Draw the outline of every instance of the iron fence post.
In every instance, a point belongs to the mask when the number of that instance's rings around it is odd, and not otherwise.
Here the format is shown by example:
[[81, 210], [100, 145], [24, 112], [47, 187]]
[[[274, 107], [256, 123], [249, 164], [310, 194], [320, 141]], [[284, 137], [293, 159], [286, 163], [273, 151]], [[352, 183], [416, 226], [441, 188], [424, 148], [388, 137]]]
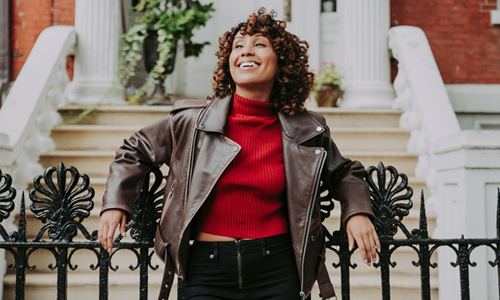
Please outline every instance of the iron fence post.
[[143, 246], [140, 250], [140, 300], [147, 300], [148, 296], [148, 278], [149, 256], [149, 248]]
[[[459, 243], [458, 259], [460, 274], [461, 297], [462, 300], [470, 300], [469, 283], [469, 246], [466, 244]], [[462, 234], [462, 240], [464, 237]]]
[[58, 247], [57, 263], [58, 267], [57, 276], [57, 300], [66, 300], [67, 298], [67, 264], [68, 248], [63, 246], [59, 248]]
[[105, 249], [101, 247], [99, 254], [99, 299], [102, 300], [108, 300], [108, 286], [109, 264], [109, 254]]

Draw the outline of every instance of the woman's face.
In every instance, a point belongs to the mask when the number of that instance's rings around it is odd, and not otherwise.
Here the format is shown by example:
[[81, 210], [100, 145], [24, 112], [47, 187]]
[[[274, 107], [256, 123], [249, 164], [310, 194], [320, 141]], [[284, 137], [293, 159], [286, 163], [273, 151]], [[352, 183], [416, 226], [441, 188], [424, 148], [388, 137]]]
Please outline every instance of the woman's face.
[[259, 89], [264, 92], [268, 90], [271, 93], [278, 70], [277, 56], [268, 38], [260, 34], [250, 35], [243, 35], [239, 32], [235, 37], [233, 42], [232, 49], [229, 59], [229, 65], [232, 78], [236, 84], [236, 91], [243, 89]]

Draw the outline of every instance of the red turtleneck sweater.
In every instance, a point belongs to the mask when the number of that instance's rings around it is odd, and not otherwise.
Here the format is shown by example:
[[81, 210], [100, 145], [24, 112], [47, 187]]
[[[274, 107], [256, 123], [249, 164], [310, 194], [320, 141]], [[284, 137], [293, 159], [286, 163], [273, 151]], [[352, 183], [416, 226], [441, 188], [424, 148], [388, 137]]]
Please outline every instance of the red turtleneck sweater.
[[288, 227], [285, 198], [285, 179], [281, 129], [277, 115], [270, 103], [244, 98], [234, 93], [232, 108], [225, 125], [225, 135], [242, 147], [241, 151], [224, 172], [197, 216], [198, 230], [207, 233], [238, 238], [262, 238], [288, 232]]

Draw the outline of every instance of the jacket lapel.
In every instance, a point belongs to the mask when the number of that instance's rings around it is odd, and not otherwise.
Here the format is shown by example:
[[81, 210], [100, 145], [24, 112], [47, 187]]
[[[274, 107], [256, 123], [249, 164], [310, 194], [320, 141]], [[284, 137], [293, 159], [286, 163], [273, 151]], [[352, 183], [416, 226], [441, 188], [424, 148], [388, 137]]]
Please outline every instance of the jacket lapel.
[[223, 172], [240, 151], [242, 147], [224, 136], [224, 127], [232, 102], [232, 96], [220, 99], [216, 99], [210, 103], [205, 112], [200, 118], [196, 128], [198, 132], [196, 136], [192, 170], [191, 186], [196, 188], [190, 188], [186, 204], [186, 217], [182, 228], [186, 228], [209, 194]]
[[[286, 184], [287, 203], [289, 218], [289, 223], [295, 225], [290, 227], [294, 247], [300, 254], [302, 250], [301, 245], [305, 238], [309, 212], [314, 197], [315, 185], [319, 175], [324, 149], [321, 147], [308, 147], [301, 144], [324, 132], [323, 126], [306, 112], [301, 113], [295, 116], [288, 116], [280, 111], [279, 115], [283, 133], [282, 138], [283, 144]], [[301, 262], [297, 261], [299, 268]]]

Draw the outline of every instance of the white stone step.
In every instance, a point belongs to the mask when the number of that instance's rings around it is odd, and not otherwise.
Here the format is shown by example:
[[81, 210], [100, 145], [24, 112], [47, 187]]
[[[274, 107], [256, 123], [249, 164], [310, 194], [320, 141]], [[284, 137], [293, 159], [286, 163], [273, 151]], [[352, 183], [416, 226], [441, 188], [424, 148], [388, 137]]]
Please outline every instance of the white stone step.
[[[127, 106], [102, 106], [98, 107], [79, 122], [77, 124], [98, 125], [136, 125], [143, 126], [152, 123], [165, 117], [171, 112], [171, 106]], [[58, 110], [63, 118], [63, 123], [70, 121], [89, 108], [87, 107], [70, 106], [68, 107], [63, 107]]]
[[91, 178], [95, 176], [105, 177], [109, 172], [109, 167], [115, 156], [115, 151], [107, 150], [91, 150], [87, 151], [83, 150], [73, 150], [63, 151], [57, 150], [41, 155], [40, 162], [45, 169], [51, 166], [57, 166], [62, 161], [66, 167], [73, 166], [77, 168], [81, 174], [88, 174]]
[[[57, 294], [57, 279], [55, 274], [33, 274], [27, 272], [25, 291], [25, 300], [55, 299]], [[68, 274], [68, 299], [79, 300], [98, 299], [99, 291], [98, 280], [98, 270], [93, 274]], [[134, 275], [126, 274], [109, 274], [109, 299], [134, 300], [139, 299], [139, 277], [138, 272]], [[350, 280], [350, 299], [382, 299], [380, 277], [369, 276], [353, 271]], [[405, 276], [392, 276], [391, 280], [391, 299], [420, 300], [420, 282], [411, 277]], [[158, 271], [149, 273], [148, 283], [148, 299], [152, 300], [157, 298], [161, 282], [161, 275], [162, 267]], [[15, 274], [7, 274], [4, 278], [4, 284], [3, 299], [15, 299]], [[331, 274], [331, 279], [339, 299], [341, 299], [340, 274]], [[431, 276], [431, 299], [438, 299], [438, 279]], [[170, 297], [176, 300], [177, 292], [177, 280], [174, 280]], [[312, 299], [319, 300], [319, 290], [316, 284], [312, 292]]]
[[[147, 125], [163, 118], [169, 114], [171, 110], [171, 106], [100, 106], [81, 120], [78, 124], [108, 125]], [[353, 109], [331, 108], [318, 108], [313, 110], [323, 115], [326, 119], [328, 124], [332, 129], [336, 128], [351, 127], [388, 127], [399, 128], [399, 119], [402, 113], [400, 110], [382, 109]], [[87, 107], [70, 106], [63, 107], [58, 110], [62, 116], [64, 123], [75, 118], [81, 113], [88, 109]]]
[[406, 145], [409, 139], [409, 132], [398, 128], [387, 128], [379, 127], [375, 128], [349, 127], [343, 128], [335, 128], [331, 130], [331, 135], [338, 148], [342, 151], [356, 151], [361, 149], [373, 151], [406, 151]]
[[[143, 126], [133, 125], [65, 125], [57, 128], [52, 131], [51, 136], [56, 143], [57, 150], [115, 150], [122, 145], [124, 139], [128, 138]], [[353, 128], [336, 128], [331, 130], [331, 135], [337, 145], [341, 151], [346, 151], [364, 149], [368, 149], [372, 151], [406, 151], [406, 144], [409, 138], [409, 133], [404, 130], [396, 128]]]
[[399, 173], [403, 173], [410, 177], [414, 176], [416, 164], [418, 159], [417, 155], [409, 153], [405, 151], [370, 151], [369, 149], [364, 151], [341, 151], [341, 153], [344, 157], [360, 161], [365, 167], [372, 166], [377, 166], [381, 161], [386, 167], [393, 166], [397, 169]]
[[378, 127], [382, 127], [399, 128], [399, 121], [402, 111], [398, 110], [384, 109], [355, 109], [333, 108], [318, 108], [314, 110], [324, 116], [328, 125], [332, 130], [337, 128], [354, 127], [361, 127], [365, 128]]
[[139, 130], [142, 126], [134, 125], [81, 125], [65, 125], [57, 128], [52, 131], [51, 136], [55, 141], [57, 150], [106, 150], [115, 151], [123, 144], [123, 140], [130, 137], [135, 132]]
[[[68, 280], [67, 299], [76, 300], [80, 300], [99, 299], [99, 271], [97, 270], [90, 274], [72, 273], [72, 271], [68, 271]], [[26, 271], [25, 300], [34, 300], [57, 299], [57, 284], [56, 271], [51, 274], [37, 273], [33, 273]], [[139, 299], [139, 271], [137, 270], [134, 275], [126, 274], [115, 274], [111, 271], [109, 277], [109, 290], [108, 299], [135, 300]], [[149, 271], [148, 300], [157, 300], [161, 281], [163, 267], [154, 272]], [[4, 278], [4, 284], [3, 299], [15, 299], [15, 274], [7, 274]], [[172, 286], [172, 295], [177, 295], [177, 285]]]
[[[382, 299], [382, 293], [380, 276], [374, 276], [366, 275], [361, 272], [352, 271], [350, 278], [350, 299], [355, 300], [361, 300]], [[393, 276], [390, 278], [391, 288], [391, 299], [400, 300], [421, 300], [421, 296], [420, 279], [412, 276], [406, 276]], [[341, 300], [340, 273], [331, 274], [331, 280], [334, 285], [338, 299]], [[438, 300], [438, 287], [439, 283], [437, 277], [431, 277], [431, 298], [434, 300]], [[317, 286], [313, 289], [312, 299], [319, 300]]]

